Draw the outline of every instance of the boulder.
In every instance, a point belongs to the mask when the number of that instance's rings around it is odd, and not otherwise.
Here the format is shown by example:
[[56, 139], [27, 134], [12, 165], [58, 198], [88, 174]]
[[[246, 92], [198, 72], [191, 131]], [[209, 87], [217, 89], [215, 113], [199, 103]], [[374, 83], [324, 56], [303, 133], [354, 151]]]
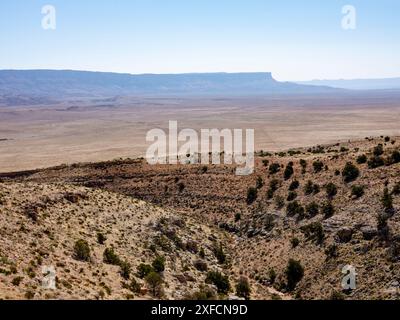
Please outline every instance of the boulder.
[[365, 226], [360, 229], [360, 230], [363, 236], [363, 239], [366, 240], [371, 240], [377, 236], [377, 232], [376, 228], [374, 228], [370, 226]]
[[339, 242], [346, 243], [350, 241], [351, 241], [353, 233], [353, 229], [346, 227], [345, 227], [341, 229], [337, 232], [337, 238]]

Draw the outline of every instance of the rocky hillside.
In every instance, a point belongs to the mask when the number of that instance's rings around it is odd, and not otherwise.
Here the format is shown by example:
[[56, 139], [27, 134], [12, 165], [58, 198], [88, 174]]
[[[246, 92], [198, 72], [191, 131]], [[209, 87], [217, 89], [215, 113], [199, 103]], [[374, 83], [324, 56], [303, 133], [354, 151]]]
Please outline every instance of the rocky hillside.
[[[230, 290], [222, 290], [212, 275], [219, 272], [226, 277], [225, 281], [233, 287], [237, 279], [230, 269], [230, 255], [224, 248], [231, 239], [222, 232], [201, 224], [183, 214], [178, 214], [135, 199], [111, 192], [62, 184], [47, 184], [6, 182], [0, 184], [0, 299], [180, 299], [192, 297], [228, 298]], [[49, 289], [42, 282], [49, 267], [55, 270], [56, 290]]]
[[[15, 186], [34, 185], [38, 188], [51, 188], [76, 188], [90, 194], [102, 196], [110, 211], [117, 215], [109, 195], [130, 202], [140, 199], [157, 206], [181, 219], [189, 219], [186, 237], [193, 236], [200, 247], [208, 247], [209, 266], [222, 269], [222, 273], [228, 275], [232, 285], [228, 294], [235, 294], [237, 280], [249, 279], [252, 299], [286, 298], [309, 299], [398, 299], [400, 289], [400, 220], [398, 211], [400, 207], [400, 139], [396, 137], [379, 137], [277, 153], [259, 152], [256, 159], [256, 173], [247, 177], [234, 176], [234, 166], [150, 166], [142, 160], [119, 160], [111, 162], [65, 166], [32, 172], [2, 175], [3, 187], [11, 191]], [[347, 265], [354, 266], [356, 273], [356, 289], [342, 291], [342, 268]], [[133, 217], [112, 230], [126, 230], [129, 223], [142, 225], [145, 240], [160, 232], [150, 227], [148, 222], [139, 221]], [[140, 234], [134, 233], [146, 255], [136, 255], [137, 259], [143, 259], [149, 263], [157, 255], [141, 242]], [[92, 233], [93, 258], [98, 247], [97, 259], [101, 260], [102, 245], [95, 244], [96, 226]], [[222, 244], [223, 251], [229, 254], [229, 259], [218, 262], [216, 243]], [[74, 241], [80, 238], [76, 236], [69, 241], [67, 258], [77, 265], [72, 257]], [[21, 219], [25, 214], [8, 200], [8, 208]], [[113, 244], [120, 255], [127, 254], [127, 248], [118, 246], [115, 239], [106, 244]], [[194, 290], [186, 290], [192, 293], [205, 283], [206, 272], [200, 273], [202, 281], [197, 281]], [[81, 216], [80, 229], [89, 215], [84, 207], [77, 216]], [[175, 297], [165, 288], [166, 297], [182, 298], [184, 294]], [[14, 237], [20, 234], [14, 231], [9, 233]], [[131, 261], [134, 270], [138, 262]], [[32, 229], [40, 226], [32, 222]], [[148, 204], [135, 202], [142, 205], [153, 208]], [[176, 249], [178, 253], [188, 252]], [[192, 259], [199, 258], [192, 253]], [[113, 275], [118, 274], [117, 266]], [[125, 243], [120, 237], [119, 243]]]

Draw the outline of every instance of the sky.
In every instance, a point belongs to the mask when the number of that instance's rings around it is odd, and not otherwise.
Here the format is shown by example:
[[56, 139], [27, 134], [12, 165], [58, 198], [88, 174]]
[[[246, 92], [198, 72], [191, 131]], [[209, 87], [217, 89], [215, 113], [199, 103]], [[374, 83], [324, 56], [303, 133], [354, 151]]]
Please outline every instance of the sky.
[[[271, 72], [276, 79], [282, 81], [296, 81], [318, 79], [344, 79], [400, 77], [400, 1], [396, 0], [239, 0], [14, 0], [0, 0], [0, 69], [65, 69], [133, 73], [242, 72]], [[42, 9], [43, 5], [52, 5], [56, 11], [56, 28], [48, 30], [42, 28]], [[342, 29], [342, 7], [351, 4], [356, 10], [356, 20], [355, 29]]]

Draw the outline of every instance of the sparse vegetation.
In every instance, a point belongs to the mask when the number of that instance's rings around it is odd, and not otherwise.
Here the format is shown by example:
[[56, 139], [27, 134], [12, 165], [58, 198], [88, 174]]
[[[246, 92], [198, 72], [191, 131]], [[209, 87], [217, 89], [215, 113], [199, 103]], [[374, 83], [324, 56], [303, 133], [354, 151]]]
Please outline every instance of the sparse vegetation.
[[319, 205], [315, 202], [314, 201], [310, 203], [306, 206], [306, 212], [309, 217], [313, 217], [317, 215], [319, 212]]
[[261, 178], [263, 177], [258, 176], [256, 182], [256, 187], [257, 189], [261, 189], [263, 187], [264, 183], [263, 179]]
[[267, 192], [267, 199], [272, 199], [279, 186], [279, 180], [275, 179], [272, 179], [270, 182], [268, 191]]
[[384, 153], [383, 146], [384, 145], [380, 144], [376, 146], [373, 150], [373, 152], [374, 156], [378, 157], [382, 155]]
[[97, 234], [97, 242], [102, 245], [104, 244], [107, 239], [105, 235], [103, 233], [99, 232]]
[[292, 248], [295, 248], [299, 245], [300, 241], [298, 238], [295, 237], [291, 239], [291, 242]]
[[142, 279], [146, 277], [150, 272], [154, 271], [151, 265], [141, 263], [138, 267], [137, 270], [137, 276]]
[[145, 280], [151, 291], [153, 296], [156, 297], [161, 298], [162, 294], [162, 285], [163, 281], [161, 276], [157, 273], [153, 271], [151, 271], [145, 278]]
[[164, 271], [165, 269], [165, 257], [161, 256], [157, 256], [152, 263], [152, 267], [154, 271], [160, 273]]
[[303, 216], [304, 214], [304, 209], [298, 201], [295, 201], [288, 203], [286, 211], [288, 216], [293, 216], [298, 215]]
[[345, 166], [342, 172], [342, 176], [343, 176], [345, 182], [348, 183], [353, 181], [357, 179], [360, 173], [358, 168], [353, 164], [350, 162], [348, 162]]
[[81, 240], [76, 241], [74, 248], [74, 257], [76, 260], [83, 261], [85, 262], [90, 261], [90, 248], [88, 242], [84, 240], [80, 239]]
[[284, 173], [284, 178], [285, 180], [289, 180], [292, 176], [294, 174], [293, 163], [289, 163], [286, 167]]
[[381, 202], [385, 210], [385, 212], [389, 213], [393, 211], [393, 198], [389, 191], [387, 187], [385, 187], [383, 195], [381, 199]]
[[120, 265], [121, 261], [119, 257], [115, 252], [113, 247], [109, 247], [111, 248], [106, 248], [103, 253], [103, 259], [104, 263], [114, 265]]
[[251, 292], [251, 288], [248, 279], [245, 277], [240, 277], [240, 278], [236, 286], [236, 292], [237, 296], [244, 298], [245, 300], [249, 300], [250, 298]]
[[293, 191], [298, 189], [300, 185], [299, 181], [295, 180], [293, 181], [292, 181], [289, 187], [289, 191]]
[[314, 173], [318, 173], [321, 172], [324, 167], [324, 165], [322, 161], [318, 160], [316, 161], [314, 161], [313, 164]]
[[367, 161], [367, 156], [364, 154], [358, 156], [356, 161], [357, 161], [358, 164], [365, 164]]
[[297, 198], [297, 193], [293, 191], [290, 191], [288, 194], [287, 201], [292, 201]]
[[359, 185], [353, 185], [351, 189], [351, 195], [355, 198], [357, 199], [362, 197], [364, 194], [364, 192], [365, 186]]
[[215, 245], [214, 250], [214, 254], [217, 259], [218, 263], [220, 264], [224, 264], [226, 261], [226, 255], [223, 249], [223, 248], [222, 244], [218, 245]]
[[269, 172], [271, 175], [275, 174], [279, 172], [281, 167], [280, 166], [278, 163], [272, 163], [269, 167]]
[[371, 158], [370, 159], [368, 162], [368, 166], [370, 169], [374, 169], [385, 165], [384, 161], [381, 157], [377, 156], [375, 156]]
[[286, 273], [287, 281], [287, 286], [289, 291], [293, 291], [298, 283], [299, 282], [300, 282], [304, 275], [304, 269], [299, 261], [292, 259], [290, 259], [287, 266], [285, 273]]
[[257, 198], [257, 189], [253, 187], [250, 187], [247, 192], [247, 196], [246, 201], [248, 205], [251, 205]]
[[333, 216], [335, 212], [334, 206], [333, 206], [332, 202], [328, 202], [324, 203], [321, 209], [322, 213], [323, 214], [325, 219], [327, 219]]
[[337, 188], [335, 184], [331, 182], [325, 185], [326, 193], [329, 198], [332, 198], [337, 195]]
[[222, 294], [226, 294], [229, 292], [230, 288], [230, 283], [228, 277], [224, 275], [218, 271], [208, 271], [206, 279], [206, 283], [209, 283], [214, 285], [217, 287], [218, 293]]
[[313, 241], [317, 243], [318, 244], [322, 244], [325, 238], [325, 233], [322, 224], [319, 222], [313, 222], [313, 223], [306, 225], [301, 228], [307, 240]]

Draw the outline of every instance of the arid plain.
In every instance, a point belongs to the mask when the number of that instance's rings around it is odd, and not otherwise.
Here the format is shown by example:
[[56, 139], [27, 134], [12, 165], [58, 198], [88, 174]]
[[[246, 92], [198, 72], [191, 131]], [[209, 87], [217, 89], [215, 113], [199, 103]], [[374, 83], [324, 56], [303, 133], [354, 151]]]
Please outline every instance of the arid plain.
[[255, 129], [255, 141], [257, 150], [275, 151], [373, 136], [400, 134], [400, 92], [377, 91], [375, 92], [356, 92], [341, 94], [303, 96], [234, 98], [224, 97], [170, 97], [164, 98], [128, 97], [109, 99], [70, 99], [61, 103], [31, 106], [0, 106], [0, 172], [7, 172], [49, 167], [55, 165], [108, 160], [119, 158], [134, 158], [143, 156], [149, 144], [145, 139], [147, 131], [154, 128], [163, 128], [167, 131], [169, 120], [177, 120], [179, 129], [190, 128], [197, 130], [204, 128], [246, 128]]

